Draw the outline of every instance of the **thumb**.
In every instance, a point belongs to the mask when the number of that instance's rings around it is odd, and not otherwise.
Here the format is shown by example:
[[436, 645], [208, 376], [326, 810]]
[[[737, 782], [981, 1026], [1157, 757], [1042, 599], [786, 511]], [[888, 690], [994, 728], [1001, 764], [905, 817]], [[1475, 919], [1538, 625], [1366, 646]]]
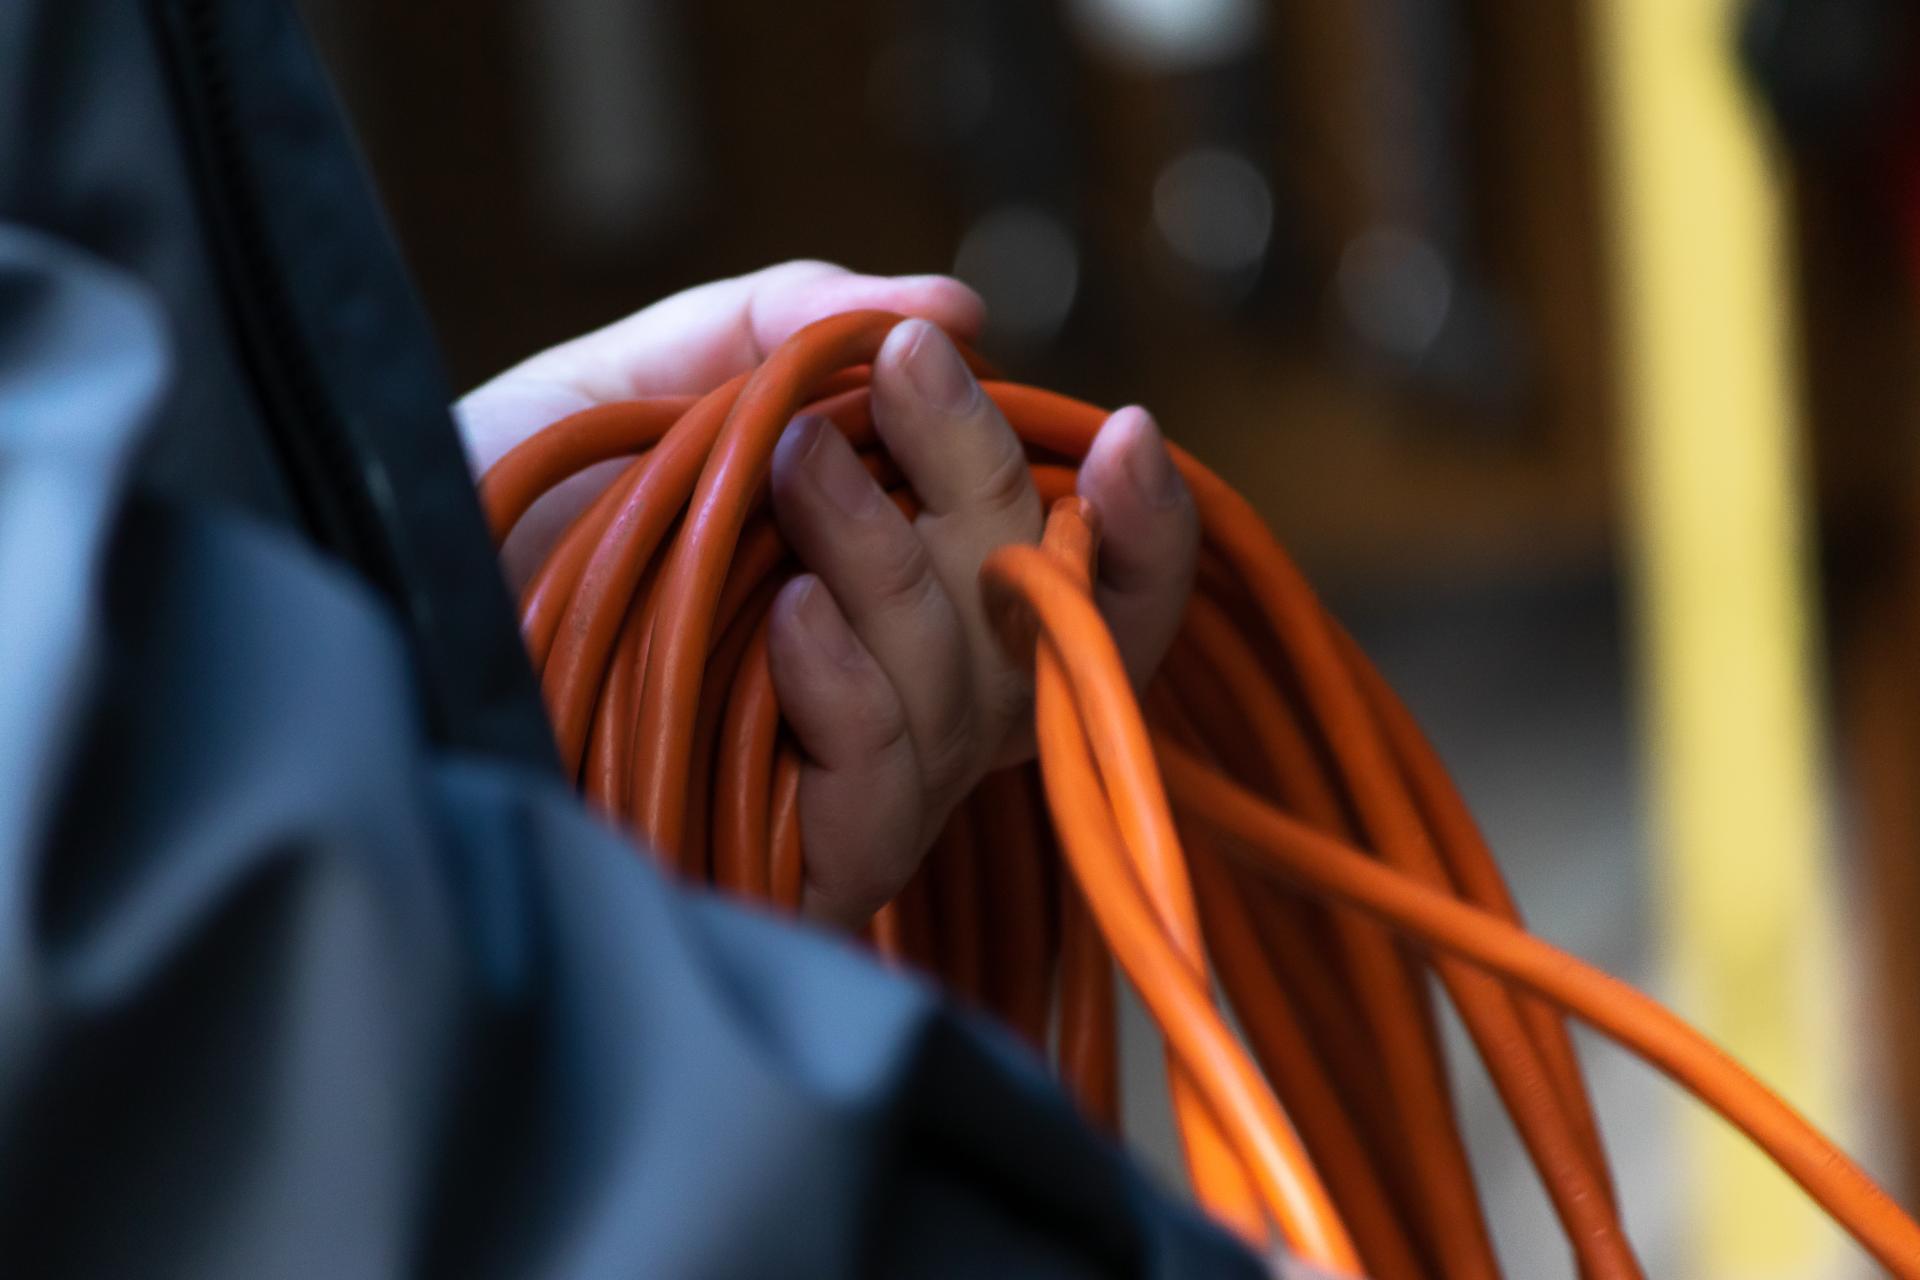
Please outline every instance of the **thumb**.
[[1113, 414], [1100, 429], [1079, 473], [1078, 491], [1097, 510], [1102, 530], [1096, 595], [1136, 686], [1148, 679], [1176, 635], [1192, 582], [1200, 537], [1197, 510], [1154, 420], [1143, 408], [1127, 407]]

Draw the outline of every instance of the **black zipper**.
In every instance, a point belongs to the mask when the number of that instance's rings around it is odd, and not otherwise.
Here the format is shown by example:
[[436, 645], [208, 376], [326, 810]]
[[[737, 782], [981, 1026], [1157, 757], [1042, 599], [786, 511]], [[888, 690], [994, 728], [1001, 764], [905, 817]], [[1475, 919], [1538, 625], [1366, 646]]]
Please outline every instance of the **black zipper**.
[[378, 514], [363, 497], [367, 477], [325, 395], [279, 271], [257, 195], [250, 185], [234, 100], [229, 49], [214, 0], [162, 0], [158, 7], [188, 136], [193, 178], [233, 336], [260, 402], [261, 417], [310, 538], [347, 561], [392, 595], [401, 587]]
[[[440, 742], [552, 771], [557, 764], [551, 737], [454, 431], [432, 344], [317, 62], [285, 0], [146, 0], [173, 85], [193, 186], [232, 341], [257, 403], [259, 429], [277, 462], [298, 521], [312, 543], [344, 561], [390, 603], [414, 653], [428, 732]], [[327, 239], [298, 243], [311, 225], [323, 228]]]

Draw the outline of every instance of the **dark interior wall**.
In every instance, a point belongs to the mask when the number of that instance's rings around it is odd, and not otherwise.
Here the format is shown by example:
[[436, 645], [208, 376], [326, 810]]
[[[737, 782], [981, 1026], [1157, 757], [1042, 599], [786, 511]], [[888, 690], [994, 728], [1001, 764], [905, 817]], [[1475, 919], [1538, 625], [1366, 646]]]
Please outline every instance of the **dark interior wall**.
[[[1180, 439], [1235, 477], [1304, 556], [1329, 571], [1405, 577], [1603, 558], [1611, 488], [1600, 218], [1580, 16], [1574, 7], [1510, 1], [1266, 5], [1263, 31], [1222, 65], [1170, 70], [1131, 59], [1061, 5], [823, 0], [818, 3], [470, 0], [304, 0], [334, 65], [460, 383], [468, 385], [526, 353], [688, 284], [801, 255], [883, 272], [951, 269], [969, 227], [999, 203], [1057, 207], [1079, 253], [1075, 305], [1057, 334], [997, 351], [1019, 375], [1111, 403], [1144, 400]], [[1340, 305], [1344, 256], [1370, 228], [1408, 221], [1446, 226], [1499, 324], [1482, 374], [1407, 369], [1358, 340]], [[1222, 139], [1245, 150], [1271, 181], [1273, 235], [1255, 288], [1235, 299], [1181, 277], [1154, 229], [1156, 183], [1182, 149]], [[1450, 15], [1441, 99], [1397, 98], [1382, 87], [1418, 82], [1420, 28], [1403, 20], [1423, 8]], [[1451, 120], [1436, 149], [1412, 125]]]

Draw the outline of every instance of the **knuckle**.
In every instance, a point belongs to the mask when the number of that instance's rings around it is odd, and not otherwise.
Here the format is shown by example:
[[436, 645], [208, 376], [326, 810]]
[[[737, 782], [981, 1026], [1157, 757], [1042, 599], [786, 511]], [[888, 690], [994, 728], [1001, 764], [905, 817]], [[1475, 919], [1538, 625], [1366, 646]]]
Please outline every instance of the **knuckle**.
[[927, 794], [938, 802], [931, 807], [937, 808], [955, 799], [970, 781], [977, 766], [977, 747], [974, 727], [965, 699], [956, 699], [953, 705], [947, 709], [923, 740], [916, 744], [922, 784]]
[[850, 729], [867, 758], [878, 759], [910, 753], [912, 749], [910, 727], [898, 699], [888, 690], [876, 689], [869, 690], [869, 695], [852, 701], [846, 709]]
[[1030, 716], [1033, 706], [1033, 687], [1031, 679], [1022, 672], [1006, 667], [999, 672], [993, 682], [990, 695], [984, 702], [993, 717], [992, 724], [1009, 728]]
[[737, 321], [736, 343], [745, 355], [744, 363], [750, 366], [764, 357], [772, 343], [784, 335], [776, 332], [770, 322], [769, 308], [775, 298], [790, 298], [806, 287], [846, 273], [844, 268], [830, 262], [808, 259], [794, 259], [771, 266], [743, 278], [748, 284], [746, 303]]
[[1004, 430], [1000, 451], [983, 475], [977, 488], [977, 504], [984, 513], [997, 515], [1019, 512], [1030, 506], [1037, 508], [1037, 498], [1027, 457], [1009, 428]]
[[783, 282], [808, 280], [828, 275], [846, 274], [847, 269], [839, 264], [822, 259], [801, 257], [787, 260], [763, 269], [761, 273], [762, 279], [773, 279]]
[[831, 703], [832, 735], [840, 743], [833, 764], [843, 767], [859, 763], [911, 757], [913, 750], [911, 728], [900, 698], [884, 673], [874, 666], [844, 674], [822, 701]]
[[913, 612], [926, 607], [939, 590], [930, 552], [920, 537], [908, 528], [891, 534], [877, 547], [866, 568], [867, 589], [877, 608], [889, 612]]
[[808, 857], [805, 872], [810, 890], [831, 901], [851, 926], [871, 915], [904, 889], [918, 866], [918, 840], [908, 833], [890, 829], [893, 823], [874, 823], [878, 830], [858, 830], [846, 833], [840, 840], [824, 842], [832, 852]]

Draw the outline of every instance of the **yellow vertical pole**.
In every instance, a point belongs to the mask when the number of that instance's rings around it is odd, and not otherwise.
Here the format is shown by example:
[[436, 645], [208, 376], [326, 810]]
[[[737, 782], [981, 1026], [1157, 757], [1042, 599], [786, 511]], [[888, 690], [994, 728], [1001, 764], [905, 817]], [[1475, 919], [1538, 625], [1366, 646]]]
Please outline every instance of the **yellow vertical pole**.
[[[1732, 0], [1595, 0], [1622, 342], [1625, 484], [1655, 846], [1656, 933], [1676, 1004], [1825, 1128], [1840, 1127], [1840, 1084], [1847, 1070], [1820, 781], [1824, 735], [1813, 676], [1817, 640], [1806, 538], [1779, 173], [1733, 53], [1736, 7]], [[1711, 1280], [1830, 1275], [1849, 1252], [1792, 1185], [1720, 1122], [1693, 1112], [1681, 1127], [1684, 1238], [1691, 1255], [1679, 1274]]]

